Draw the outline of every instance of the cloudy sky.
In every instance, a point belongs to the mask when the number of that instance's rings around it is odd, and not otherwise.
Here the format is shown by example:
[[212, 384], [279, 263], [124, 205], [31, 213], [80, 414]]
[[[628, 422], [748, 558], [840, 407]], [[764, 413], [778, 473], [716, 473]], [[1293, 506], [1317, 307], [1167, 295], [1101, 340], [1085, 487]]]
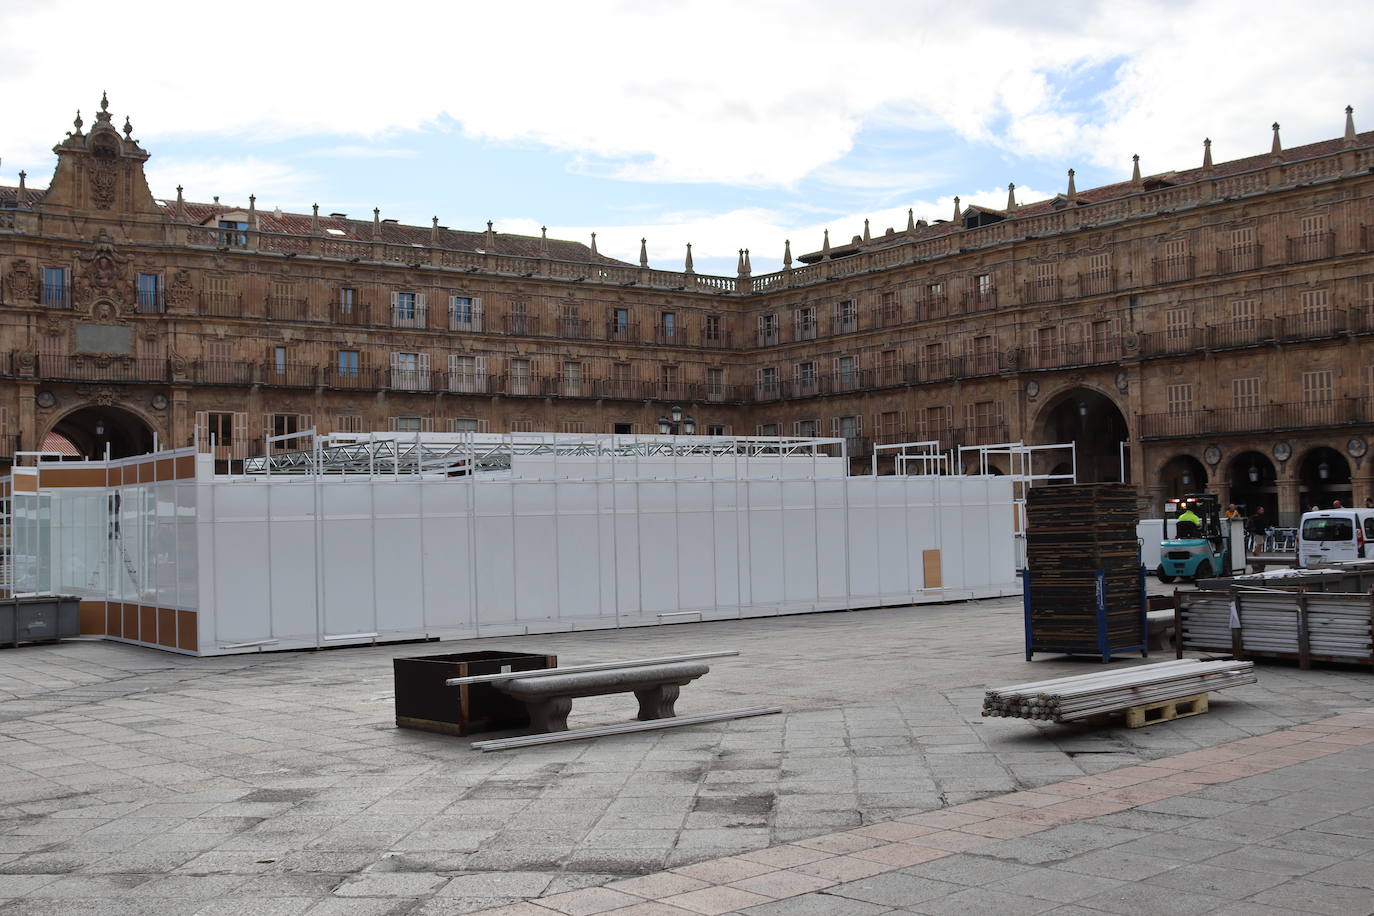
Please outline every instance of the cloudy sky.
[[954, 198], [1000, 206], [1012, 181], [1023, 203], [1061, 191], [1072, 166], [1080, 188], [1124, 179], [1137, 152], [1146, 174], [1200, 163], [1203, 137], [1212, 137], [1217, 161], [1268, 150], [1274, 120], [1289, 146], [1340, 135], [1345, 105], [1354, 105], [1359, 128], [1374, 128], [1374, 56], [1368, 53], [1370, 3], [1330, 0], [1308, 7], [1254, 0], [1062, 2], [1016, 0], [820, 2], [578, 2], [466, 3], [240, 2], [216, 5], [127, 1], [0, 4], [0, 183], [13, 184], [25, 168], [33, 185], [46, 185], [54, 161], [51, 152], [79, 107], [89, 123], [103, 88], [120, 123], [129, 114], [146, 149], [154, 194], [242, 203], [254, 192], [260, 207], [384, 215], [424, 225], [436, 214], [444, 225], [536, 234], [543, 223], [553, 236], [583, 240], [596, 230], [601, 252], [634, 261], [643, 235], [654, 266], [680, 269], [685, 243], [693, 243], [697, 270], [733, 274], [737, 249], [749, 246], [756, 274], [778, 268], [785, 238], [797, 253], [818, 248], [825, 227], [835, 241], [905, 223], [908, 206], [925, 219], [948, 216]]

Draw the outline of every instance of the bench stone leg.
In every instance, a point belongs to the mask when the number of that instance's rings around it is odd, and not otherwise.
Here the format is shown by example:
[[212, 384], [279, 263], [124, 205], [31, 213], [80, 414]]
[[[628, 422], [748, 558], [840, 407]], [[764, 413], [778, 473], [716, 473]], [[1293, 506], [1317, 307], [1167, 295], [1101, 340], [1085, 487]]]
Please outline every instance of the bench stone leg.
[[663, 685], [634, 692], [639, 702], [638, 720], [650, 720], [675, 717], [675, 703], [680, 693], [680, 687], [676, 685]]
[[568, 697], [552, 697], [543, 699], [525, 701], [532, 728], [536, 733], [545, 733], [567, 731], [567, 719], [572, 707], [572, 699]]

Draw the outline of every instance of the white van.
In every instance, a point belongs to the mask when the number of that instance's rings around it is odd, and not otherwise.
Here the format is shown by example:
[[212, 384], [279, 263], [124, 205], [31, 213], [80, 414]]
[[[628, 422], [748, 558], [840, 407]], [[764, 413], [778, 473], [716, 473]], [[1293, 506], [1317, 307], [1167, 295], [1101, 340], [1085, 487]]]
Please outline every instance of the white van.
[[1297, 566], [1304, 568], [1340, 561], [1363, 559], [1374, 556], [1374, 550], [1367, 550], [1367, 544], [1374, 543], [1374, 510], [1342, 508], [1309, 512], [1302, 515], [1297, 540]]

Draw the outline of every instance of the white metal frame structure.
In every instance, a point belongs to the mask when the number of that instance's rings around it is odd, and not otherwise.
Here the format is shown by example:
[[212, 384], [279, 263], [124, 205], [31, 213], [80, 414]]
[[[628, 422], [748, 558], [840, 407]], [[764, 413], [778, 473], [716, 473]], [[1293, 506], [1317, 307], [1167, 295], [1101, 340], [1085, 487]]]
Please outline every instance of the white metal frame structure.
[[[1012, 483], [1016, 540], [1017, 569], [1026, 568], [1025, 534], [1028, 521], [1026, 506], [1027, 491], [1037, 483], [1077, 483], [1077, 465], [1076, 442], [1030, 446], [1020, 442], [978, 446], [959, 447], [958, 454], [960, 473], [991, 474], [990, 459], [996, 456], [1006, 456], [1008, 465], [1006, 475]], [[1065, 451], [1069, 452], [1071, 474], [1035, 473], [1035, 456]], [[970, 453], [976, 453], [976, 463], [971, 469], [966, 465], [965, 456]]]

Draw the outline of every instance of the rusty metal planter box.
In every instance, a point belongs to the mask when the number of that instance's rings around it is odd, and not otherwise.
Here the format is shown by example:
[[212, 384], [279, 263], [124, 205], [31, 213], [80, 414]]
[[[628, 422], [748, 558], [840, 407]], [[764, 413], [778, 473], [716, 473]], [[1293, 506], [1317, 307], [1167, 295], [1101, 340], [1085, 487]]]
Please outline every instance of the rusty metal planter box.
[[451, 687], [444, 683], [449, 678], [500, 673], [504, 670], [527, 671], [557, 666], [557, 656], [495, 651], [482, 651], [393, 659], [397, 727], [413, 728], [462, 736], [479, 732], [528, 728], [529, 722], [524, 704], [495, 689], [491, 684], [476, 684]]

